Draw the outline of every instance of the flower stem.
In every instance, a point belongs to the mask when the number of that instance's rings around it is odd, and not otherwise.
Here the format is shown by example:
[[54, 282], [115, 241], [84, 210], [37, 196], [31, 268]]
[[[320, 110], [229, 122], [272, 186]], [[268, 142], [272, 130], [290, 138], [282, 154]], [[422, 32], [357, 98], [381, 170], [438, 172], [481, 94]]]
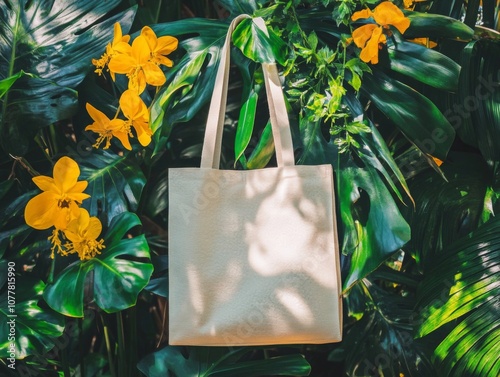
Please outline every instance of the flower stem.
[[108, 327], [104, 320], [104, 317], [100, 316], [103, 324], [103, 329], [105, 340], [108, 357], [108, 360], [110, 372], [112, 377], [117, 377], [117, 376], [114, 364], [113, 356], [113, 352], [111, 348], [111, 345], [109, 337]]

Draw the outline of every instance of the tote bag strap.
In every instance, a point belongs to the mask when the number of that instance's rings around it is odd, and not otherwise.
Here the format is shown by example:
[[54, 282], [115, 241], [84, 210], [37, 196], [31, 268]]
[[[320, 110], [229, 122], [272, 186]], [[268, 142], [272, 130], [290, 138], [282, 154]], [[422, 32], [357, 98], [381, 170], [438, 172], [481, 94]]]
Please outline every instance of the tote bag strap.
[[[210, 105], [204, 140], [200, 168], [208, 168], [219, 169], [222, 137], [226, 106], [230, 61], [230, 55], [231, 37], [235, 27], [241, 20], [252, 17], [244, 14], [237, 17], [231, 22], [221, 53], [221, 58], [216, 77], [214, 89]], [[263, 71], [272, 129], [278, 166], [291, 166], [295, 165], [292, 140], [288, 116], [277, 68], [275, 63], [262, 63]], [[253, 22], [268, 35], [267, 29], [262, 18], [254, 18]]]

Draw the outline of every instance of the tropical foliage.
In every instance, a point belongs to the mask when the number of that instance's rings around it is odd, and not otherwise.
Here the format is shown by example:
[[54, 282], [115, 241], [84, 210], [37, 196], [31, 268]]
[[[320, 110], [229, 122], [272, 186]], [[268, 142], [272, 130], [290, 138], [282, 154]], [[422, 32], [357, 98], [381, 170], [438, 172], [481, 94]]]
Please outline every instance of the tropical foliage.
[[[471, 0], [464, 2], [433, 1], [323, 0], [182, 1], [4, 0], [0, 2], [0, 317], [1, 372], [7, 376], [277, 376], [500, 376], [499, 264], [500, 260], [498, 213], [500, 150], [500, 72], [499, 1]], [[227, 169], [256, 169], [276, 164], [259, 63], [276, 61], [282, 74], [297, 160], [301, 164], [332, 164], [335, 170], [344, 302], [344, 340], [339, 344], [253, 347], [168, 347], [168, 212], [167, 181], [169, 167], [199, 166], [205, 119], [221, 48], [231, 19], [242, 13], [265, 18], [270, 36], [266, 36], [250, 19], [242, 21], [233, 34], [234, 47], [221, 166]]]

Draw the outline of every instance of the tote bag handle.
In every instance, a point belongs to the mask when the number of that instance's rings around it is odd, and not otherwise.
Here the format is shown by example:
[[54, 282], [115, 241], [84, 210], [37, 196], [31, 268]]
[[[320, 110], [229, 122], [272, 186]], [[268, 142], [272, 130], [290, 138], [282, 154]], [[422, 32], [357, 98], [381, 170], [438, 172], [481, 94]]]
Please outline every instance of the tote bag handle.
[[[221, 58], [218, 69], [209, 110], [204, 140], [200, 168], [206, 168], [219, 169], [223, 128], [226, 107], [230, 61], [230, 54], [231, 36], [237, 24], [245, 18], [252, 18], [248, 15], [244, 14], [237, 17], [231, 22], [221, 53]], [[292, 140], [288, 116], [277, 68], [275, 63], [262, 63], [263, 71], [273, 136], [275, 147], [277, 163], [278, 167], [295, 165]], [[253, 20], [259, 28], [268, 34], [264, 21], [260, 17]]]

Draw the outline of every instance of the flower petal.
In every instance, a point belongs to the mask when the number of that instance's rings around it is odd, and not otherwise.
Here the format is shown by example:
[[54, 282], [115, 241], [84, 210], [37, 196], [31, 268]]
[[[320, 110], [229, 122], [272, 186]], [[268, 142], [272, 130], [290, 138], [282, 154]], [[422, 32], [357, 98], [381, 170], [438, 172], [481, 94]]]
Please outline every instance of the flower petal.
[[410, 19], [406, 18], [400, 8], [388, 1], [380, 3], [373, 11], [373, 16], [375, 20], [378, 24], [384, 26], [391, 25], [395, 26], [402, 34], [408, 28], [410, 24]]
[[101, 233], [102, 229], [102, 225], [100, 221], [97, 217], [90, 217], [87, 229], [86, 236], [89, 240], [90, 239], [94, 240], [98, 238]]
[[122, 93], [119, 101], [121, 109], [123, 113], [128, 119], [132, 120], [137, 118], [141, 118], [147, 115], [147, 108], [139, 95], [135, 92], [131, 90], [127, 90]]
[[378, 27], [378, 28], [374, 30], [372, 36], [366, 45], [362, 50], [360, 56], [361, 60], [365, 62], [370, 62], [377, 65], [378, 61], [379, 44], [381, 41], [385, 41], [385, 35], [382, 34], [382, 27]]
[[161, 69], [155, 64], [151, 63], [148, 63], [143, 66], [143, 69], [146, 80], [147, 83], [154, 86], [161, 86], [166, 82], [166, 78], [165, 75]]
[[53, 178], [45, 176], [37, 176], [32, 178], [32, 181], [43, 191], [51, 191], [57, 194], [58, 190]]
[[77, 182], [78, 178], [80, 174], [80, 170], [78, 164], [72, 159], [68, 157], [64, 156], [58, 160], [54, 167], [53, 173], [55, 184], [60, 188], [62, 193], [68, 192]]
[[110, 60], [108, 64], [108, 69], [109, 67], [110, 72], [114, 73], [123, 74], [127, 74], [134, 70], [134, 69], [138, 64], [136, 60], [131, 56], [127, 54], [115, 54]]
[[54, 226], [55, 219], [59, 210], [57, 197], [52, 191], [46, 191], [32, 198], [26, 205], [24, 215], [26, 223], [31, 227], [38, 230], [44, 230]]
[[176, 50], [178, 46], [178, 42], [177, 38], [170, 36], [163, 36], [157, 39], [157, 47], [154, 51], [158, 54], [163, 55], [167, 55]]
[[138, 65], [142, 66], [147, 63], [151, 55], [151, 51], [148, 44], [146, 37], [140, 35], [135, 38], [132, 44], [132, 55]]
[[91, 118], [93, 119], [95, 123], [91, 126], [97, 127], [98, 126], [105, 126], [108, 122], [109, 124], [109, 119], [104, 113], [97, 109], [89, 103], [86, 104], [86, 109]]
[[373, 14], [371, 10], [367, 8], [360, 11], [355, 12], [351, 17], [351, 21], [355, 21], [362, 18], [369, 18], [373, 16]]
[[374, 30], [378, 28], [378, 26], [374, 24], [367, 24], [358, 28], [352, 33], [352, 37], [354, 42], [358, 47], [362, 48], [366, 45], [367, 41], [371, 38], [374, 31]]

